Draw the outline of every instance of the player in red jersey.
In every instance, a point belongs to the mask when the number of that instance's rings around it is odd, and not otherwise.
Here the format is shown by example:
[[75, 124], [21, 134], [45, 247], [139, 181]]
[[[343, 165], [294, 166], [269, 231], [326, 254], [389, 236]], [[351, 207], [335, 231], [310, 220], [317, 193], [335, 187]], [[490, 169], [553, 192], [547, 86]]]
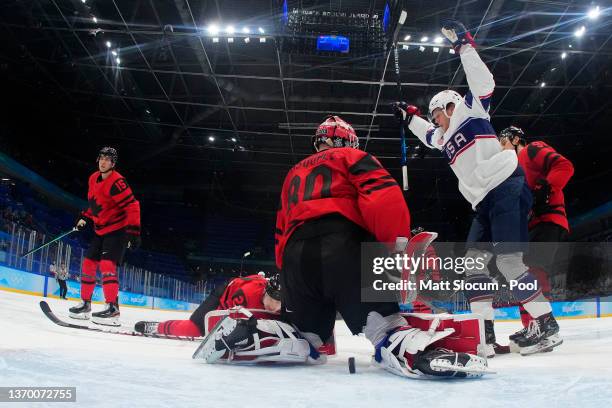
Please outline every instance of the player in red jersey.
[[157, 334], [194, 337], [199, 337], [205, 335], [205, 318], [207, 313], [214, 310], [224, 310], [239, 306], [249, 309], [265, 310], [274, 313], [279, 313], [281, 308], [280, 281], [279, 276], [275, 275], [268, 279], [259, 275], [252, 275], [245, 277], [239, 277], [231, 280], [227, 285], [217, 287], [200, 305], [192, 314], [188, 320], [171, 320], [160, 322], [140, 321], [135, 324], [135, 331], [147, 334]]
[[[71, 317], [79, 319], [92, 319], [95, 323], [107, 325], [119, 325], [118, 281], [117, 268], [122, 262], [126, 248], [136, 249], [140, 244], [140, 205], [134, 196], [124, 177], [115, 169], [118, 159], [117, 151], [110, 147], [105, 147], [100, 150], [97, 161], [99, 170], [95, 172], [89, 177], [88, 188], [88, 197], [89, 207], [82, 212], [77, 223], [77, 228], [82, 229], [88, 224], [93, 224], [95, 234], [83, 261], [81, 280], [81, 293], [82, 303], [69, 309]], [[91, 313], [91, 299], [96, 283], [96, 274], [98, 267], [101, 272], [106, 308], [99, 312]]]
[[353, 127], [337, 116], [330, 116], [319, 126], [312, 140], [315, 153], [295, 165], [289, 172], [283, 184], [276, 225], [276, 264], [281, 269], [283, 322], [250, 317], [241, 319], [226, 318], [213, 330], [194, 355], [210, 363], [233, 356], [263, 361], [306, 362], [316, 363], [325, 361], [316, 349], [332, 334], [337, 310], [353, 334], [364, 333], [374, 346], [376, 362], [383, 368], [395, 374], [410, 377], [424, 375], [454, 377], [471, 376], [464, 371], [479, 370], [486, 366], [486, 360], [474, 355], [430, 348], [431, 344], [449, 336], [454, 330], [436, 331], [436, 326], [427, 331], [412, 325], [401, 315], [396, 301], [362, 302], [361, 243], [371, 241], [395, 243], [397, 237], [410, 237], [410, 215], [400, 188], [393, 178], [374, 156], [358, 149], [359, 142]]
[[[530, 214], [529, 227], [529, 234], [530, 242], [546, 242], [551, 244], [531, 252], [528, 258], [529, 270], [537, 277], [543, 292], [547, 298], [550, 291], [548, 274], [551, 270], [557, 251], [555, 243], [568, 241], [569, 227], [565, 206], [563, 190], [574, 173], [574, 168], [572, 163], [543, 141], [535, 141], [527, 144], [523, 130], [512, 125], [500, 132], [499, 139], [503, 148], [509, 150], [515, 150], [518, 156], [518, 160], [526, 175], [526, 181], [533, 195], [533, 206]], [[528, 312], [521, 306], [521, 319], [525, 328], [509, 337], [514, 342], [526, 332], [529, 323], [532, 319]]]

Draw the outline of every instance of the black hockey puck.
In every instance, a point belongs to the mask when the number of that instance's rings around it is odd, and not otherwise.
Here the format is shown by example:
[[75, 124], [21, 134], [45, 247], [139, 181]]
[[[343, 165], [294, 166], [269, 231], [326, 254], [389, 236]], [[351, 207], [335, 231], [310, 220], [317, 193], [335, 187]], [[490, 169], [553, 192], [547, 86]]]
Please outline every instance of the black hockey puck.
[[348, 362], [349, 370], [350, 374], [354, 374], [355, 372], [355, 359], [354, 357], [350, 357], [348, 358]]

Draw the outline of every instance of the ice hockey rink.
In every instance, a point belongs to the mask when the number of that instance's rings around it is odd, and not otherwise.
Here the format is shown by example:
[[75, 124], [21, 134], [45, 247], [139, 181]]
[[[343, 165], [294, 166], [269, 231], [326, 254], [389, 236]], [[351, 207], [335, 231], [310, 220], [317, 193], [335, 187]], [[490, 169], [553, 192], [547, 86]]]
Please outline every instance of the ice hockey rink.
[[[444, 407], [459, 406], [482, 407], [608, 407], [612, 398], [612, 318], [559, 321], [566, 342], [553, 352], [525, 357], [515, 354], [499, 356], [490, 360], [490, 366], [498, 374], [475, 380], [414, 380], [397, 377], [370, 365], [372, 348], [364, 337], [351, 336], [342, 322], [336, 326], [338, 354], [322, 366], [248, 366], [208, 365], [190, 359], [197, 343], [182, 341], [122, 336], [63, 328], [52, 323], [40, 311], [38, 302], [45, 298], [2, 291], [0, 297], [0, 386], [74, 386], [77, 390], [77, 406], [146, 406], [212, 407], [227, 406], [272, 407], [341, 407], [378, 406]], [[187, 313], [130, 308], [121, 309], [125, 328], [139, 320], [159, 320], [188, 317]], [[46, 298], [58, 316], [66, 317], [66, 309], [72, 302]], [[498, 323], [498, 338], [502, 339], [518, 328], [518, 323]], [[348, 372], [347, 357], [356, 357], [357, 371], [353, 376]], [[39, 402], [31, 406], [45, 406]]]

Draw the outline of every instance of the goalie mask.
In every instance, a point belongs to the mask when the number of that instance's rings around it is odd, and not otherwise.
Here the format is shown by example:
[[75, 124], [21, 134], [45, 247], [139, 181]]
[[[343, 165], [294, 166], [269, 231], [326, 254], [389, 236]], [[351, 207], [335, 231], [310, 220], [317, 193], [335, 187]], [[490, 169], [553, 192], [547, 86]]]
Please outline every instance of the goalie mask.
[[338, 116], [328, 116], [324, 122], [320, 124], [315, 134], [312, 138], [312, 142], [314, 150], [317, 151], [320, 144], [326, 144], [331, 147], [350, 147], [358, 149], [359, 147], [359, 140], [353, 127]]

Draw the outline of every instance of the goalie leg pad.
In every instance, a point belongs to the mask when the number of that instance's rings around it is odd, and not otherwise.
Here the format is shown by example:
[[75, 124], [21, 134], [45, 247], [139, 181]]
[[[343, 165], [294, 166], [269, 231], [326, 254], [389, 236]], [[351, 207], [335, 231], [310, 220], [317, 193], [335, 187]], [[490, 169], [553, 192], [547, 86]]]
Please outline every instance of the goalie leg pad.
[[241, 363], [275, 362], [292, 363], [320, 363], [324, 360], [315, 347], [296, 329], [291, 325], [277, 320], [257, 319], [253, 316], [246, 319], [242, 318], [236, 319], [228, 316], [219, 322], [209, 333], [192, 358], [203, 359], [208, 363], [214, 363], [219, 361]]
[[[478, 377], [488, 372], [486, 358], [475, 355], [481, 342], [484, 337], [483, 333], [482, 320], [469, 315], [457, 317], [447, 314], [432, 315], [428, 314], [404, 314], [405, 324], [389, 331], [387, 335], [377, 344], [374, 359], [376, 364], [393, 374], [413, 378], [434, 377]], [[377, 321], [389, 319], [374, 315], [370, 315], [368, 321], [372, 326]]]

